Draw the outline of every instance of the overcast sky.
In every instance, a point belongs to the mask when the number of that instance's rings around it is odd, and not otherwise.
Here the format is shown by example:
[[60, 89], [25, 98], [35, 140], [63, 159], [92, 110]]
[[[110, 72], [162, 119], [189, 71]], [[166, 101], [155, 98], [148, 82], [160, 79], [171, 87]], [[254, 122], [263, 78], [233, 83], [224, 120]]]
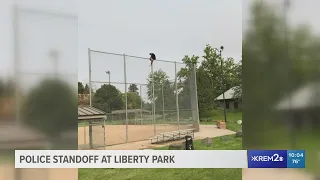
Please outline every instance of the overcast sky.
[[[1, 76], [9, 77], [13, 75], [15, 67], [18, 67], [20, 74], [20, 82], [23, 93], [36, 85], [46, 77], [50, 76], [57, 71], [60, 75], [59, 77], [67, 82], [76, 89], [77, 85], [78, 42], [78, 34], [77, 11], [75, 1], [52, 1], [32, 0], [26, 1], [20, 0], [16, 1], [10, 0], [1, 1], [0, 20], [0, 47], [1, 51], [0, 56], [1, 61], [0, 70]], [[50, 52], [55, 51], [58, 53], [58, 62], [56, 67]], [[17, 14], [17, 23], [13, 23], [14, 19], [14, 4], [18, 5], [16, 10]], [[15, 55], [20, 62], [18, 66], [14, 63]], [[13, 41], [17, 39], [16, 43]], [[19, 26], [14, 26], [16, 24]]]
[[[158, 58], [173, 61], [180, 61], [184, 55], [201, 55], [206, 44], [216, 47], [225, 46], [223, 56], [233, 57], [237, 61], [241, 58], [242, 24], [246, 25], [250, 0], [240, 1], [236, 0], [197, 0], [164, 0], [160, 1], [152, 0], [119, 0], [115, 1], [105, 0], [78, 1], [74, 0], [33, 0], [25, 1], [19, 0], [18, 4], [38, 9], [67, 13], [73, 15], [78, 15], [78, 22], [67, 18], [61, 19], [43, 16], [41, 20], [25, 17], [25, 26], [30, 31], [23, 31], [28, 39], [23, 39], [25, 48], [23, 54], [25, 61], [29, 62], [33, 59], [38, 59], [40, 63], [34, 62], [29, 64], [29, 71], [37, 68], [46, 72], [52, 63], [49, 58], [48, 51], [55, 49], [60, 52], [60, 64], [59, 69], [65, 73], [78, 74], [78, 81], [88, 82], [88, 48], [115, 53], [126, 54], [148, 57], [149, 52], [154, 52]], [[3, 0], [1, 5], [0, 18], [0, 37], [1, 61], [0, 72], [2, 76], [12, 73], [13, 65], [13, 50], [12, 15], [11, 6], [14, 0]], [[92, 52], [92, 80], [107, 81], [106, 69], [111, 71], [111, 81], [124, 82], [123, 57], [119, 56], [101, 55]], [[310, 0], [306, 1], [292, 0], [292, 6], [289, 17], [293, 23], [307, 22], [311, 24], [315, 31], [319, 31], [320, 27], [317, 17], [317, 8], [320, 2]], [[149, 62], [145, 60], [138, 60], [131, 58], [127, 58], [127, 82], [146, 83], [147, 76], [150, 72]], [[162, 69], [173, 79], [174, 75], [174, 64], [155, 62], [155, 70]], [[279, 1], [269, 0], [278, 4], [280, 10]], [[72, 82], [77, 80], [72, 77]], [[77, 52], [74, 51], [77, 45]], [[41, 47], [45, 45], [47, 49]], [[45, 55], [47, 59], [43, 60]], [[34, 41], [31, 39], [39, 39]]]
[[[318, 12], [318, 8], [320, 5], [320, 1], [310, 0], [303, 0], [305, 1], [297, 0], [290, 0], [290, 8], [287, 15], [288, 19], [292, 25], [305, 24], [309, 24], [312, 29], [315, 33], [319, 33], [320, 29], [320, 24], [318, 18], [320, 14], [319, 10]], [[243, 14], [243, 27], [246, 27], [247, 22], [250, 17], [249, 16], [250, 9], [249, 8], [251, 3], [257, 0], [243, 0], [242, 2]], [[282, 13], [283, 8], [284, 0], [263, 0], [268, 3], [274, 5], [275, 9], [277, 9], [279, 13]]]
[[[91, 1], [82, 1], [79, 5], [79, 42], [80, 48], [78, 68], [78, 77], [79, 81], [88, 82], [88, 61], [87, 48], [116, 53], [148, 57], [150, 52], [154, 52], [158, 59], [162, 59], [170, 61], [180, 61], [186, 55], [195, 55], [202, 56], [205, 45], [209, 44], [214, 47], [219, 47], [223, 45], [225, 49], [222, 55], [232, 57], [237, 61], [241, 58], [242, 24], [242, 12], [241, 1], [227, 0], [222, 1], [216, 0], [201, 0], [197, 1], [191, 0], [164, 0], [160, 1], [150, 0], [120, 1], [98, 0]], [[108, 77], [105, 72], [107, 70], [111, 71], [111, 81], [118, 82], [124, 82], [123, 57], [119, 56], [105, 55], [91, 53], [92, 65], [92, 80], [103, 81], [108, 81]], [[127, 58], [127, 82], [134, 83], [147, 83], [146, 79], [150, 71], [149, 62], [146, 60], [142, 60], [131, 58]], [[174, 79], [175, 70], [174, 65], [169, 63], [154, 62], [154, 70], [163, 69], [170, 77], [170, 79]], [[177, 70], [184, 66], [178, 65]], [[122, 87], [116, 86], [123, 90], [123, 84]]]

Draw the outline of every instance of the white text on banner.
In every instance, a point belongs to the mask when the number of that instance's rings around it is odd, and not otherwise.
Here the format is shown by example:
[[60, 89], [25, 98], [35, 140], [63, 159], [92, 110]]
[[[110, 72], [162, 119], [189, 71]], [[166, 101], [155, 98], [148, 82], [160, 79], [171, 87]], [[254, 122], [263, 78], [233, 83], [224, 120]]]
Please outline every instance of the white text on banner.
[[15, 167], [18, 168], [247, 168], [247, 150], [194, 150], [190, 151], [184, 150], [176, 150], [178, 151], [170, 150], [15, 150]]

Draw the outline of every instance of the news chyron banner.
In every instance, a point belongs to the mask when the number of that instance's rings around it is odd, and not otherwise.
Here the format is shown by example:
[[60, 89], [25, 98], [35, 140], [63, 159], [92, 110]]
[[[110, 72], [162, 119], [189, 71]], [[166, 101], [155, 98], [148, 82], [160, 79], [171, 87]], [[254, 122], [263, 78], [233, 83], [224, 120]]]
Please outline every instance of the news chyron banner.
[[15, 168], [305, 168], [305, 150], [220, 150], [15, 150]]
[[248, 168], [305, 168], [305, 150], [248, 150]]

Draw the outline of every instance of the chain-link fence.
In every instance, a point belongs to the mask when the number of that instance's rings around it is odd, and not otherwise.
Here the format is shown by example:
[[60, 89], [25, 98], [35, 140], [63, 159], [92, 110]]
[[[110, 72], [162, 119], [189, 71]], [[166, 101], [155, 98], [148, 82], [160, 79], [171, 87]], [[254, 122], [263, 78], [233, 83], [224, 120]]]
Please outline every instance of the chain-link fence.
[[105, 142], [106, 137], [105, 130], [105, 119], [93, 119], [91, 120], [83, 120], [79, 123], [78, 124], [78, 134], [81, 135], [78, 139], [78, 149], [93, 149], [102, 148], [106, 146]]
[[[71, 32], [77, 32], [77, 17], [70, 14], [63, 14], [59, 12], [49, 11], [44, 11], [20, 5], [16, 5], [13, 9], [14, 13], [13, 19], [14, 29], [13, 36], [15, 41], [13, 51], [13, 69], [12, 73], [13, 77], [9, 77], [8, 82], [8, 93], [4, 99], [9, 101], [10, 117], [8, 123], [14, 127], [19, 132], [22, 144], [10, 148], [15, 149], [28, 146], [36, 141], [42, 141], [30, 135], [34, 133], [43, 138], [48, 143], [41, 143], [40, 149], [77, 149], [77, 143], [76, 139], [77, 129], [77, 121], [75, 113], [77, 107], [76, 103], [77, 77], [77, 68], [74, 64], [77, 60], [77, 35]], [[51, 29], [58, 26], [61, 27], [58, 31]], [[24, 135], [24, 131], [33, 133]], [[3, 137], [4, 141], [11, 138], [7, 137]], [[13, 133], [3, 133], [9, 135]]]
[[[9, 52], [10, 56], [1, 60], [1, 71], [10, 74], [10, 77], [3, 73], [0, 78], [0, 84], [5, 86], [0, 87], [0, 127], [2, 135], [0, 139], [1, 152], [1, 158], [6, 161], [1, 161], [2, 174], [0, 179], [13, 180], [31, 179], [36, 180], [46, 180], [55, 178], [64, 179], [64, 178], [73, 179], [78, 176], [70, 175], [70, 170], [57, 171], [52, 169], [15, 169], [14, 164], [14, 155], [13, 150], [18, 149], [31, 149], [38, 150], [48, 149], [52, 150], [65, 149], [77, 149], [77, 125], [76, 112], [77, 106], [76, 102], [77, 66], [77, 39], [78, 21], [77, 16], [56, 12], [52, 9], [43, 9], [32, 4], [15, 2], [12, 1], [3, 8], [12, 8], [7, 10], [11, 12], [7, 17], [13, 23], [6, 23], [10, 26], [13, 25], [9, 38], [3, 41], [15, 40], [12, 47], [8, 46], [1, 52]], [[6, 110], [1, 112], [2, 109]]]
[[[106, 112], [105, 131], [106, 138], [104, 144], [109, 145], [145, 140], [161, 133], [198, 127], [198, 107], [197, 102], [195, 69], [194, 65], [187, 66], [183, 63], [160, 60], [155, 60], [152, 66], [148, 58], [139, 57], [128, 55], [111, 53], [92, 50], [89, 49], [89, 86], [92, 90], [90, 93], [90, 105]], [[92, 141], [104, 141], [104, 135], [95, 135], [101, 131], [93, 128], [92, 135]], [[86, 133], [87, 137], [90, 134]]]

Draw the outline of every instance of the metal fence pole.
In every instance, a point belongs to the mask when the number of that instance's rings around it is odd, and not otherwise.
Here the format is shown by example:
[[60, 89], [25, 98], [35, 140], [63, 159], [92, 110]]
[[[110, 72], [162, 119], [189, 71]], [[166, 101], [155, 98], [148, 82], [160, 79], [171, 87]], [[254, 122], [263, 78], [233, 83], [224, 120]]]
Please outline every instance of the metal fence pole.
[[93, 149], [93, 132], [92, 134], [93, 130], [92, 131], [93, 127], [92, 129], [93, 124], [91, 119], [89, 122], [89, 145], [90, 149]]
[[124, 64], [124, 73], [125, 89], [125, 112], [126, 128], [126, 142], [128, 142], [128, 106], [127, 91], [127, 77], [126, 72], [127, 74], [126, 69], [126, 56], [127, 55], [123, 54]]
[[143, 110], [142, 112], [143, 106], [142, 93], [141, 87], [142, 87], [140, 84], [140, 90], [139, 88], [140, 92], [140, 100], [141, 98], [140, 102], [141, 100], [140, 105], [141, 105], [140, 110], [140, 119], [141, 117], [140, 122], [141, 126], [142, 124], [142, 118]]
[[84, 130], [84, 146], [86, 149], [86, 125], [83, 126]]
[[154, 75], [153, 68], [153, 64], [151, 64], [151, 70], [152, 78], [151, 76], [152, 80], [152, 103], [153, 107], [152, 105], [153, 111], [152, 109], [153, 116], [154, 132], [154, 136], [156, 136], [156, 129], [155, 114], [155, 99], [154, 84]]
[[105, 128], [106, 130], [105, 125], [105, 121], [107, 117], [107, 114], [104, 119], [103, 125], [104, 139], [104, 151], [106, 147], [106, 133]]
[[165, 125], [165, 119], [164, 106], [164, 98], [163, 85], [163, 81], [161, 84], [162, 100], [162, 106], [163, 118], [163, 122]]
[[197, 73], [196, 75], [197, 69], [196, 64], [193, 65], [194, 83], [195, 97], [196, 109], [196, 113], [197, 123], [200, 124], [199, 111], [198, 101], [197, 88]]
[[134, 116], [135, 124], [136, 126], [137, 116], [137, 112], [134, 112]]
[[90, 106], [92, 106], [92, 93], [91, 90], [92, 92], [91, 88], [92, 90], [91, 79], [91, 51], [89, 47], [88, 49], [88, 55], [89, 69], [89, 96]]
[[19, 14], [17, 4], [14, 8], [14, 14], [13, 18], [14, 28], [14, 61], [15, 79], [15, 90], [14, 88], [15, 94], [15, 103], [16, 103], [15, 107], [16, 113], [15, 111], [16, 118], [16, 122], [19, 126], [21, 124], [20, 117], [21, 95], [20, 97], [20, 80], [21, 76], [20, 71], [20, 55], [19, 50], [20, 52], [19, 41], [19, 30], [20, 26], [19, 22], [20, 18]]
[[196, 76], [196, 64], [194, 64], [191, 66], [190, 73], [189, 83], [191, 103], [193, 125], [195, 126], [196, 132], [198, 132], [200, 128], [199, 125], [199, 121], [198, 104], [197, 93]]
[[175, 60], [175, 83], [176, 99], [176, 104], [177, 116], [178, 126], [178, 130], [180, 130], [180, 124], [179, 109], [179, 101], [178, 97], [179, 99], [178, 94], [178, 87], [177, 83], [178, 83], [177, 77], [178, 79], [177, 74], [177, 63]]

